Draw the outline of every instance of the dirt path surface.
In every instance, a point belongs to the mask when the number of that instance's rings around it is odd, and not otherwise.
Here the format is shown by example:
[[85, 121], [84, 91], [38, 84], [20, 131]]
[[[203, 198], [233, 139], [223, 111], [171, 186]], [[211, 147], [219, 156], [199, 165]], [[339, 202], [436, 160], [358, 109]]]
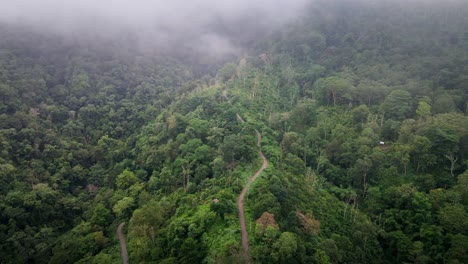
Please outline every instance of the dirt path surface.
[[125, 224], [125, 222], [123, 222], [118, 226], [117, 231], [117, 233], [120, 244], [123, 264], [128, 264], [128, 254], [126, 246], [125, 239], [123, 235], [122, 229]]
[[[250, 188], [252, 184], [261, 174], [268, 166], [268, 161], [261, 150], [261, 145], [262, 137], [258, 130], [255, 130], [257, 137], [257, 147], [259, 148], [258, 152], [263, 162], [262, 166], [249, 180], [242, 190], [237, 202], [238, 209], [241, 229], [242, 239], [242, 244], [243, 252], [245, 255], [248, 263], [248, 253], [249, 247], [248, 234], [246, 226], [245, 218], [244, 205], [244, 199]], [[231, 103], [227, 95], [227, 90], [223, 90], [223, 95], [230, 105]], [[245, 123], [244, 119], [236, 112], [236, 117], [241, 123]]]
[[[241, 228], [242, 236], [242, 246], [245, 254], [248, 255], [249, 245], [248, 237], [248, 233], [246, 227], [244, 209], [244, 199], [252, 184], [268, 166], [268, 162], [266, 158], [259, 148], [259, 154], [263, 161], [262, 167], [251, 177], [243, 189], [238, 199], [237, 203], [239, 214]], [[261, 134], [256, 130], [258, 140], [257, 145], [260, 149], [260, 144], [262, 139]]]

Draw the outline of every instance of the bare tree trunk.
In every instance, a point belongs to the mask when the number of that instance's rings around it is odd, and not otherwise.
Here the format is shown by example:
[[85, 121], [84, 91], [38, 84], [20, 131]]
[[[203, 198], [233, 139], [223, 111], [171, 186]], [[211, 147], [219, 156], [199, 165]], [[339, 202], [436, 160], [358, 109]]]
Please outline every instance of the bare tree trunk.
[[454, 173], [453, 173], [455, 166], [456, 161], [457, 163], [458, 157], [457, 157], [452, 153], [448, 153], [450, 154], [446, 154], [445, 157], [451, 162], [450, 171], [452, 177], [454, 177]]
[[355, 223], [356, 219], [356, 217], [358, 209], [358, 202], [357, 195], [354, 201], [354, 210], [353, 223]]
[[343, 217], [346, 218], [346, 214], [349, 204], [349, 203], [351, 199], [351, 195], [349, 193], [346, 198], [345, 205], [344, 214], [343, 212]]
[[316, 161], [317, 163], [316, 170], [317, 174], [320, 168], [320, 162], [322, 157], [323, 151], [320, 149], [318, 152], [319, 155], [318, 156]]
[[367, 184], [367, 176], [368, 172], [366, 167], [363, 177], [363, 200], [366, 194], [368, 185]]
[[154, 227], [151, 227], [150, 232], [150, 236], [153, 243], [155, 240], [155, 234]]
[[182, 166], [183, 180], [183, 184], [184, 190], [186, 193], [189, 184], [190, 178], [190, 173], [191, 173], [189, 168], [188, 167]]

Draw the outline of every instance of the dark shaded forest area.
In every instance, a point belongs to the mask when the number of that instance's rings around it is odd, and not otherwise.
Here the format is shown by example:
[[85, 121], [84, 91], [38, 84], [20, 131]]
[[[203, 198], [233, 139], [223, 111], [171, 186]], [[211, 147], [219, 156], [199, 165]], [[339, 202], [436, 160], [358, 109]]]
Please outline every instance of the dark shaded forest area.
[[[102, 39], [75, 41], [60, 35], [33, 30], [24, 26], [0, 24], [0, 245], [1, 263], [121, 263], [117, 226], [123, 222], [130, 263], [244, 263], [236, 201], [244, 185], [263, 164], [258, 152], [256, 130], [262, 134], [262, 150], [269, 162], [268, 167], [254, 183], [245, 198], [245, 214], [250, 246], [250, 263], [468, 263], [468, 3], [449, 3], [390, 4], [385, 1], [318, 1], [305, 15], [261, 38], [242, 40], [244, 54], [219, 58], [202, 58], [182, 52], [144, 52], [132, 48], [131, 43], [118, 43]], [[222, 95], [225, 90], [229, 93], [230, 102]], [[236, 113], [243, 117], [245, 123], [239, 122]]]

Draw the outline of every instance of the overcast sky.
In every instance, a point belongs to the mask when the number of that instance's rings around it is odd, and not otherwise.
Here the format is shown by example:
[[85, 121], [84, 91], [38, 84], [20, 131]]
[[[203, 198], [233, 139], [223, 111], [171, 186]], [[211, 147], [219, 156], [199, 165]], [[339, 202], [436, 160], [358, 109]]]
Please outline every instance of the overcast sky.
[[[152, 46], [156, 44], [164, 44], [168, 46], [185, 44], [193, 48], [207, 50], [214, 54], [218, 53], [222, 54], [239, 51], [238, 42], [232, 36], [247, 38], [265, 33], [301, 16], [306, 6], [316, 0], [0, 0], [0, 22], [31, 25], [37, 29], [74, 35], [79, 37], [83, 35], [106, 37], [121, 37], [124, 33], [133, 32], [139, 43], [147, 43], [142, 46]], [[438, 2], [438, 0], [339, 0], [341, 1], [359, 1], [395, 3], [420, 2]], [[440, 3], [467, 1], [467, 0], [440, 0]]]
[[232, 51], [236, 49], [234, 42], [215, 28], [222, 26], [238, 33], [243, 31], [256, 33], [277, 27], [299, 16], [307, 3], [313, 2], [313, 0], [0, 0], [0, 22], [27, 24], [43, 30], [65, 33], [79, 33], [84, 30], [90, 33], [110, 36], [121, 33], [126, 30], [136, 31], [143, 42], [155, 42], [164, 43], [176, 40], [185, 41], [189, 39], [201, 48], [221, 53]]
[[[97, 26], [110, 25], [114, 27], [127, 26], [141, 28], [168, 28], [176, 30], [181, 30], [202, 27], [216, 19], [221, 18], [225, 21], [233, 21], [247, 17], [255, 17], [255, 23], [275, 26], [280, 25], [299, 15], [306, 5], [315, 0], [0, 0], [0, 21], [15, 22], [28, 22], [37, 25], [45, 25], [52, 28], [69, 28], [91, 23]], [[463, 2], [467, 0], [340, 0], [346, 2], [359, 1], [370, 2], [404, 3], [411, 2], [437, 2], [442, 3]]]
[[283, 23], [298, 13], [310, 0], [0, 0], [0, 20], [11, 22], [26, 22], [45, 25], [55, 28], [77, 26], [91, 22], [99, 26], [105, 25], [122, 26], [128, 26], [142, 28], [167, 27], [182, 30], [186, 28], [200, 27], [220, 17], [226, 21], [235, 20], [244, 16], [256, 16], [259, 23], [268, 23], [272, 24]]

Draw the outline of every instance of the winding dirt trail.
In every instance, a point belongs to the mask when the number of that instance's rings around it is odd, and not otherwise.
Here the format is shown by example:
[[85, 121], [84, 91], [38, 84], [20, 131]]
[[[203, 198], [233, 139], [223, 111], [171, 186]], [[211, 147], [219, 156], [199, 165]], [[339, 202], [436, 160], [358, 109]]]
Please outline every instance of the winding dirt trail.
[[251, 177], [243, 189], [238, 199], [237, 203], [239, 214], [242, 236], [242, 246], [245, 254], [247, 255], [249, 248], [248, 235], [246, 227], [244, 209], [244, 199], [252, 184], [268, 166], [268, 161], [264, 155], [260, 148], [260, 144], [262, 139], [261, 134], [256, 130], [258, 140], [257, 145], [259, 148], [259, 154], [263, 161], [262, 167]]
[[[262, 137], [259, 131], [255, 129], [257, 136], [257, 142], [258, 152], [263, 162], [262, 166], [249, 180], [242, 190], [237, 202], [237, 205], [239, 213], [240, 224], [241, 228], [242, 240], [243, 253], [245, 254], [247, 261], [248, 259], [248, 253], [249, 247], [248, 234], [246, 226], [245, 218], [244, 205], [244, 199], [250, 188], [252, 184], [261, 174], [268, 166], [268, 161], [261, 150], [261, 145]], [[227, 90], [223, 90], [223, 95], [230, 105], [231, 103], [227, 96]], [[242, 117], [236, 112], [236, 116], [241, 123], [245, 123]]]
[[122, 229], [125, 224], [125, 222], [121, 222], [123, 223], [120, 223], [117, 229], [117, 233], [120, 244], [123, 264], [128, 264], [128, 254], [126, 246], [125, 239], [123, 235]]

